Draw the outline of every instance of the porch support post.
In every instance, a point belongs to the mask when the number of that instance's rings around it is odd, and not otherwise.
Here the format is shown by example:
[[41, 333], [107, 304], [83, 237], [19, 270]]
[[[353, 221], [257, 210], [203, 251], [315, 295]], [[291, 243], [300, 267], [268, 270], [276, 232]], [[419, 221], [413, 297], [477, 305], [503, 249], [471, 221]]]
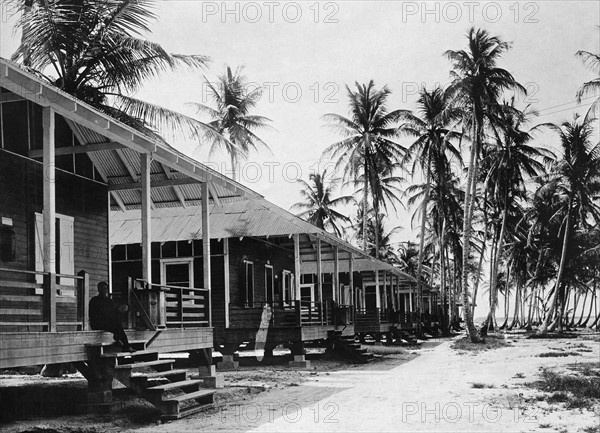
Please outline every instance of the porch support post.
[[43, 254], [43, 268], [46, 275], [44, 278], [44, 287], [46, 294], [47, 321], [49, 322], [49, 332], [56, 332], [56, 292], [55, 288], [56, 280], [55, 276], [56, 272], [56, 208], [55, 185], [56, 180], [55, 173], [55, 115], [54, 110], [50, 107], [44, 107], [42, 113], [43, 139], [43, 244], [42, 248]]
[[230, 276], [230, 272], [229, 265], [230, 267], [229, 246], [229, 238], [223, 238], [224, 264], [224, 274], [225, 282], [224, 280], [225, 296], [225, 327], [229, 329], [230, 323]]
[[339, 273], [339, 247], [334, 245], [334, 259], [333, 282], [333, 297], [335, 302], [340, 303], [341, 298], [340, 294]]
[[151, 224], [151, 184], [150, 173], [151, 155], [147, 153], [140, 154], [141, 176], [141, 225], [142, 269], [142, 278], [149, 284], [151, 284]]
[[349, 280], [351, 297], [351, 301], [352, 305], [356, 305], [355, 295], [354, 280], [353, 271], [354, 273], [354, 261], [353, 254], [351, 251], [349, 254]]
[[207, 303], [208, 321], [208, 325], [212, 327], [212, 301], [211, 278], [211, 269], [210, 232], [210, 223], [209, 200], [209, 186], [207, 182], [201, 183], [202, 199], [201, 205], [202, 209], [202, 234], [203, 256], [203, 287], [208, 290], [207, 294], [208, 296]]
[[381, 308], [381, 303], [380, 288], [379, 281], [380, 283], [379, 276], [379, 270], [375, 270], [375, 286], [376, 304], [376, 308]]
[[319, 302], [322, 302], [323, 298], [322, 297], [322, 269], [321, 246], [321, 239], [317, 239], [317, 285], [319, 298]]
[[300, 295], [301, 273], [300, 245], [300, 234], [293, 234], [294, 246], [294, 266], [295, 288], [295, 299], [299, 302], [301, 298]]

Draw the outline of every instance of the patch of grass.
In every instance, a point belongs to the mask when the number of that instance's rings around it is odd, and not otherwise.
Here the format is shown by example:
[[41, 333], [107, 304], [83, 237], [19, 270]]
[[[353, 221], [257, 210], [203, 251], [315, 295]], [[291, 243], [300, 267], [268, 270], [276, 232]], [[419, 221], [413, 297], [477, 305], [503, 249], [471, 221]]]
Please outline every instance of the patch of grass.
[[538, 427], [543, 429], [546, 428], [551, 428], [552, 426], [552, 424], [548, 423], [540, 423], [538, 426]]
[[586, 427], [587, 428], [583, 428], [583, 432], [586, 433], [600, 433], [600, 424], [598, 424], [598, 425]]
[[577, 372], [583, 376], [588, 377], [600, 377], [600, 362], [593, 362], [589, 363], [579, 363], [566, 365], [569, 369]]
[[494, 385], [487, 384], [476, 382], [475, 382], [471, 384], [472, 389], [473, 388], [479, 389], [490, 388], [494, 388]]
[[452, 346], [455, 350], [461, 351], [465, 351], [476, 352], [500, 348], [510, 346], [510, 342], [507, 342], [502, 336], [494, 335], [487, 335], [481, 343], [472, 343], [468, 337], [464, 337], [454, 342]]
[[567, 408], [589, 408], [598, 405], [600, 398], [600, 377], [593, 376], [589, 377], [563, 374], [544, 369], [541, 375], [541, 380], [533, 384], [536, 388], [553, 394], [545, 398], [548, 403], [564, 402]]
[[538, 357], [546, 358], [549, 357], [560, 357], [577, 356], [581, 356], [581, 354], [577, 352], [546, 352], [539, 354]]
[[525, 378], [525, 375], [522, 373], [516, 373], [514, 377], [514, 378], [519, 379]]

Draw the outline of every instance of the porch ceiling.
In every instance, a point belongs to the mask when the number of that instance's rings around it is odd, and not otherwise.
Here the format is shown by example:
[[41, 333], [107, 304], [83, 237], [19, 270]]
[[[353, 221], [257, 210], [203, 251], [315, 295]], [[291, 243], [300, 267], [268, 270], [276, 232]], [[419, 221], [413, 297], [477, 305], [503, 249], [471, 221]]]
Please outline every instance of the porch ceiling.
[[[152, 203], [153, 208], [180, 207], [199, 204], [201, 197], [201, 183], [207, 182], [212, 200], [217, 203], [222, 199], [245, 197], [262, 197], [261, 195], [181, 153], [166, 143], [147, 136], [140, 132], [102, 113], [83, 102], [47, 83], [8, 60], [0, 58], [0, 86], [17, 96], [31, 101], [41, 106], [52, 108], [67, 121], [80, 143], [76, 146], [56, 148], [56, 155], [86, 153], [109, 188], [112, 208], [123, 210], [141, 208], [141, 186], [139, 182], [141, 175], [140, 154], [150, 154], [152, 161], [151, 165]], [[42, 158], [42, 150], [31, 150], [29, 156], [33, 158]]]

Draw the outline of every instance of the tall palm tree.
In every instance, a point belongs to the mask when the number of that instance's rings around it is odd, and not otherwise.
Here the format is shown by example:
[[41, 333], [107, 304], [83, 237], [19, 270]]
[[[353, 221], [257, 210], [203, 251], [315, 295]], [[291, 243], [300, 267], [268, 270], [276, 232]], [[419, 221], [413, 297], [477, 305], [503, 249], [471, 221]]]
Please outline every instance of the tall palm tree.
[[418, 267], [417, 274], [417, 333], [421, 333], [420, 329], [422, 309], [422, 276], [425, 236], [428, 214], [428, 206], [432, 169], [432, 164], [438, 162], [440, 158], [445, 158], [447, 153], [453, 154], [460, 160], [460, 152], [452, 145], [452, 140], [459, 137], [458, 133], [450, 130], [450, 125], [455, 117], [453, 112], [449, 109], [445, 93], [439, 86], [428, 92], [424, 87], [421, 91], [417, 102], [420, 116], [416, 116], [409, 112], [403, 112], [404, 123], [399, 127], [403, 133], [416, 138], [407, 151], [404, 157], [404, 163], [413, 163], [411, 172], [414, 178], [418, 167], [425, 176], [425, 188], [420, 208], [421, 212], [421, 218]]
[[495, 105], [504, 91], [514, 89], [525, 90], [507, 70], [497, 67], [498, 58], [510, 48], [509, 44], [498, 37], [489, 35], [486, 30], [471, 28], [467, 36], [468, 40], [468, 49], [456, 51], [450, 50], [445, 53], [446, 57], [452, 62], [453, 68], [451, 72], [452, 82], [448, 89], [449, 96], [453, 101], [453, 106], [463, 108], [465, 115], [464, 124], [471, 132], [472, 139], [465, 192], [463, 231], [462, 290], [464, 319], [470, 339], [474, 342], [481, 341], [473, 322], [470, 306], [469, 275], [468, 267], [473, 219], [473, 193], [478, 173], [480, 152], [484, 126], [491, 106]]
[[341, 237], [343, 233], [343, 229], [340, 225], [341, 222], [346, 223], [351, 223], [350, 218], [335, 209], [336, 206], [345, 205], [354, 200], [352, 196], [341, 196], [333, 199], [334, 192], [339, 182], [336, 178], [327, 182], [327, 169], [321, 173], [314, 173], [309, 176], [309, 182], [299, 179], [298, 181], [302, 186], [300, 194], [304, 200], [294, 204], [290, 209], [303, 211], [296, 215], [324, 230], [331, 232]]
[[185, 133], [192, 137], [207, 135], [218, 140], [219, 135], [209, 127], [186, 116], [133, 97], [147, 79], [155, 77], [163, 72], [184, 66], [194, 69], [204, 68], [210, 58], [202, 55], [170, 54], [158, 44], [142, 38], [143, 33], [150, 32], [149, 23], [156, 18], [152, 10], [153, 2], [149, 0], [124, 0], [98, 1], [86, 0], [36, 1], [8, 0], [22, 13], [16, 25], [22, 32], [21, 43], [11, 58], [50, 83], [124, 123], [150, 134], [157, 130], [169, 128]]
[[[324, 120], [333, 128], [344, 136], [342, 140], [327, 147], [322, 156], [336, 158], [336, 169], [343, 169], [343, 175], [346, 180], [359, 180], [361, 176], [364, 180], [362, 204], [363, 209], [369, 209], [368, 200], [370, 193], [374, 211], [377, 216], [381, 205], [381, 174], [387, 174], [392, 173], [394, 165], [398, 162], [405, 150], [403, 146], [392, 140], [398, 136], [396, 124], [403, 110], [387, 111], [386, 103], [390, 92], [386, 86], [378, 91], [372, 79], [367, 85], [355, 83], [357, 91], [353, 91], [346, 85], [349, 100], [350, 116], [346, 117], [332, 113], [323, 116]], [[363, 233], [367, 233], [367, 214], [363, 213]], [[367, 238], [363, 235], [363, 250], [367, 251]]]
[[570, 122], [564, 122], [560, 125], [549, 125], [560, 137], [562, 152], [561, 157], [554, 166], [548, 179], [548, 186], [553, 188], [560, 201], [562, 212], [561, 230], [563, 234], [560, 261], [553, 294], [550, 300], [548, 312], [540, 329], [541, 333], [547, 332], [554, 317], [560, 327], [562, 319], [561, 312], [553, 316], [558, 300], [564, 308], [565, 290], [563, 279], [568, 258], [567, 254], [574, 230], [579, 225], [588, 228], [600, 222], [600, 207], [595, 201], [600, 193], [600, 144], [592, 145], [591, 141], [593, 132], [592, 124], [590, 118], [579, 121], [577, 116]]
[[189, 103], [197, 108], [198, 113], [207, 113], [210, 117], [209, 125], [226, 137], [228, 141], [214, 140], [211, 149], [211, 153], [219, 148], [224, 147], [230, 157], [232, 168], [232, 178], [236, 181], [236, 165], [241, 161], [245, 160], [251, 150], [256, 150], [258, 145], [270, 150], [267, 144], [255, 134], [255, 131], [269, 127], [271, 120], [263, 116], [251, 114], [260, 99], [262, 92], [260, 87], [252, 89], [248, 84], [247, 79], [243, 72], [243, 67], [237, 67], [233, 72], [228, 65], [225, 73], [219, 76], [216, 84], [206, 80], [210, 97], [217, 108], [199, 103]]

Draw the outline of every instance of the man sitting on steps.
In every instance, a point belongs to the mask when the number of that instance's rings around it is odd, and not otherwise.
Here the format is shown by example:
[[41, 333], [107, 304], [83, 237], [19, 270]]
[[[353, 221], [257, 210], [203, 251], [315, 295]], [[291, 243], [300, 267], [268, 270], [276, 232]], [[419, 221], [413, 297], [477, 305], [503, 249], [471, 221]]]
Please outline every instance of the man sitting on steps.
[[118, 312], [113, 302], [108, 296], [108, 282], [102, 281], [97, 284], [99, 294], [92, 298], [89, 303], [89, 312], [90, 322], [92, 330], [100, 330], [112, 332], [115, 341], [120, 342], [124, 351], [135, 352], [130, 346], [127, 336], [122, 327]]

